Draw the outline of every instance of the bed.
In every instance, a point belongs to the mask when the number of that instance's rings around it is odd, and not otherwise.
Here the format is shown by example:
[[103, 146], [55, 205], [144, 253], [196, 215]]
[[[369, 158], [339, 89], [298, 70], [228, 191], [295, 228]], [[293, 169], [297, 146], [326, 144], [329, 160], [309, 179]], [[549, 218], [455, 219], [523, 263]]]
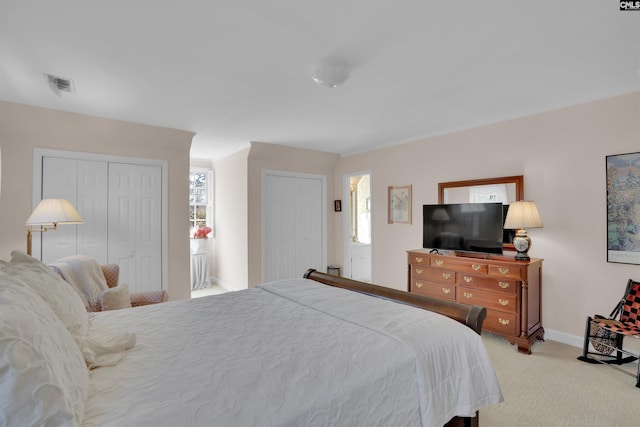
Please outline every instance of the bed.
[[[51, 425], [108, 426], [406, 426], [478, 425], [478, 409], [503, 401], [496, 375], [479, 335], [486, 310], [436, 300], [309, 270], [303, 278], [267, 283], [251, 289], [214, 296], [127, 309], [89, 314], [86, 330], [70, 329], [72, 342], [59, 330], [53, 338], [42, 339], [43, 330], [55, 322], [51, 317], [36, 321], [42, 324], [34, 342], [31, 367], [37, 365], [38, 358], [47, 358], [46, 347], [54, 344], [60, 350], [51, 357], [50, 382], [34, 391], [5, 389], [20, 382], [0, 365], [1, 399], [10, 399], [1, 404], [0, 425], [11, 425], [19, 416], [50, 420]], [[5, 364], [16, 344], [5, 343], [14, 331], [7, 323], [7, 301], [24, 299], [26, 294], [8, 279], [0, 267], [0, 343]], [[71, 348], [74, 338], [86, 362], [86, 346], [103, 351], [96, 360], [86, 379]], [[48, 314], [41, 304], [36, 311]]]

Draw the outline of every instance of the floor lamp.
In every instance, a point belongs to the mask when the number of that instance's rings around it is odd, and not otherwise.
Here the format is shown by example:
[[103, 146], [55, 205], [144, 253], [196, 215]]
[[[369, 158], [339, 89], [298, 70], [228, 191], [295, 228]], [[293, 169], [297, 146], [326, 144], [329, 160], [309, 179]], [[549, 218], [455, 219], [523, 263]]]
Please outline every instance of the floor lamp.
[[[42, 199], [38, 205], [26, 222], [28, 228], [27, 235], [27, 254], [32, 255], [32, 232], [45, 232], [51, 230], [56, 230], [58, 224], [81, 224], [84, 222], [82, 218], [71, 203], [65, 199]], [[40, 228], [33, 229], [34, 226], [39, 226]]]

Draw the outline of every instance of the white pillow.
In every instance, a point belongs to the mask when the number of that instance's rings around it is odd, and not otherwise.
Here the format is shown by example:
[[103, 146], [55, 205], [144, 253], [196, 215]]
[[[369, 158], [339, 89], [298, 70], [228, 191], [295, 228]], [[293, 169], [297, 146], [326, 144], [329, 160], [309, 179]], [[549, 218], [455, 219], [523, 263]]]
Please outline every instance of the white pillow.
[[0, 272], [0, 425], [17, 426], [79, 426], [82, 419], [89, 386], [89, 373], [82, 355], [72, 336], [47, 303], [25, 284]]
[[132, 307], [131, 302], [129, 289], [127, 284], [121, 284], [113, 288], [110, 288], [102, 292], [101, 305], [102, 311], [113, 310]]
[[15, 250], [11, 252], [12, 259], [8, 262], [0, 260], [0, 271], [23, 282], [39, 295], [52, 309], [74, 337], [81, 337], [86, 336], [88, 328], [88, 314], [81, 298], [71, 285], [66, 282], [57, 274], [40, 261], [20, 251]]

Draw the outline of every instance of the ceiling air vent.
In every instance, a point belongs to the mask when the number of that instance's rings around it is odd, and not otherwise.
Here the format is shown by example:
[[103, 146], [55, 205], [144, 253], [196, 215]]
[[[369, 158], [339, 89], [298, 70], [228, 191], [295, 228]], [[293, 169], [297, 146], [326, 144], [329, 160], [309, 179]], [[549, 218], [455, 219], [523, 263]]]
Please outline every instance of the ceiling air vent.
[[73, 93], [75, 92], [73, 82], [73, 80], [52, 75], [48, 74], [45, 74], [50, 87], [54, 92], [58, 94], [61, 92], [66, 92]]

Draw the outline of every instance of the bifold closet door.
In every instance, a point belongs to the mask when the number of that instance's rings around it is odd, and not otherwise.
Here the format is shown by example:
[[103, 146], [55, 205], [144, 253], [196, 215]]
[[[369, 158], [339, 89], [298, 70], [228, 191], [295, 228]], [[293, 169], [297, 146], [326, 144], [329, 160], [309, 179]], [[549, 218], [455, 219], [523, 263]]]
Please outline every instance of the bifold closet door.
[[325, 271], [324, 256], [325, 249], [323, 236], [325, 227], [323, 215], [324, 207], [324, 180], [320, 177], [298, 176], [287, 174], [280, 175], [275, 171], [265, 175], [263, 206], [264, 223], [263, 260], [263, 280], [267, 281], [296, 278], [300, 277], [308, 268], [314, 268], [320, 271]]
[[162, 288], [162, 260], [161, 196], [162, 192], [161, 167], [114, 163], [109, 163], [108, 194], [108, 219], [109, 237], [108, 254], [109, 262], [120, 264], [120, 282], [129, 284], [131, 293], [151, 290], [158, 290]]
[[76, 208], [85, 221], [83, 225], [60, 225], [57, 230], [43, 233], [34, 233], [34, 240], [42, 238], [42, 251], [39, 255], [35, 253], [38, 247], [34, 245], [34, 256], [40, 256], [44, 263], [51, 263], [63, 257], [78, 254], [84, 254], [92, 257], [102, 263], [107, 263], [107, 162], [93, 161], [51, 157], [44, 157], [42, 166], [43, 170], [42, 198], [64, 198], [69, 200]]

